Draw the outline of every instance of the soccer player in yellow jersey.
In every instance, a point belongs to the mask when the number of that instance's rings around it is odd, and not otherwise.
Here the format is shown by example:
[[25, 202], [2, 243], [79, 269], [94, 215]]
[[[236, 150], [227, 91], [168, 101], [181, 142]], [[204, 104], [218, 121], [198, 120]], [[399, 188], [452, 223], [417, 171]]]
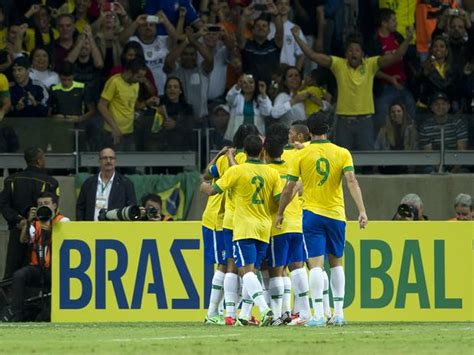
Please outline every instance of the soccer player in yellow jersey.
[[342, 185], [342, 177], [346, 179], [350, 193], [355, 202], [359, 212], [358, 220], [360, 228], [365, 228], [368, 221], [362, 196], [355, 174], [351, 155], [349, 151], [331, 143], [326, 137], [330, 127], [323, 114], [318, 113], [311, 116], [307, 121], [312, 140], [310, 145], [297, 153], [288, 170], [288, 180], [281, 197], [279, 209], [275, 222], [276, 228], [281, 228], [285, 210], [292, 198], [296, 181], [301, 177], [303, 188], [303, 232], [308, 266], [310, 270], [309, 283], [313, 302], [314, 316], [306, 325], [311, 326], [326, 326], [323, 308], [323, 271], [324, 255], [328, 252], [331, 271], [331, 288], [333, 293], [334, 307], [334, 314], [329, 323], [340, 326], [345, 323], [343, 312], [345, 278], [342, 266], [342, 259], [345, 242], [345, 212]]
[[230, 190], [235, 203], [233, 244], [233, 256], [240, 275], [242, 275], [243, 286], [251, 296], [261, 313], [261, 325], [269, 325], [273, 318], [273, 313], [264, 299], [262, 287], [254, 271], [259, 268], [262, 261], [265, 257], [270, 237], [272, 218], [270, 210], [271, 206], [279, 196], [281, 186], [278, 172], [264, 164], [260, 159], [263, 151], [263, 144], [261, 138], [255, 135], [249, 135], [244, 142], [244, 149], [248, 157], [245, 163], [231, 167], [214, 185], [201, 185], [201, 190], [210, 195]]
[[[296, 190], [293, 197], [286, 209], [284, 215], [285, 217], [280, 229], [272, 227], [270, 245], [267, 251], [267, 258], [270, 276], [269, 287], [271, 299], [270, 304], [275, 317], [282, 317], [271, 325], [277, 325], [290, 322], [289, 325], [301, 325], [310, 319], [311, 315], [308, 294], [309, 296], [309, 289], [307, 273], [304, 267], [305, 258], [303, 245], [302, 224], [302, 209]], [[281, 159], [286, 138], [275, 135], [267, 135], [265, 143], [265, 151], [269, 160], [268, 165], [278, 171], [280, 175], [280, 182], [283, 189], [287, 178], [288, 162]], [[282, 310], [284, 291], [283, 273], [287, 265], [289, 269], [294, 290], [295, 309], [299, 311], [299, 316], [292, 321], [289, 314], [282, 313], [288, 310]], [[276, 217], [277, 209], [275, 209], [273, 216]]]
[[[236, 312], [239, 295], [239, 280], [236, 267], [233, 258], [233, 247], [232, 243], [233, 227], [233, 219], [235, 207], [232, 198], [232, 193], [229, 189], [226, 194], [220, 194], [209, 197], [208, 204], [217, 205], [220, 201], [219, 209], [217, 206], [208, 210], [207, 206], [203, 216], [203, 226], [204, 246], [205, 252], [207, 249], [209, 255], [206, 260], [211, 263], [219, 263], [220, 265], [214, 276], [216, 282], [212, 281], [211, 300], [214, 301], [213, 295], [217, 296], [223, 286], [226, 312], [225, 325], [235, 325], [237, 318]], [[217, 181], [233, 165], [245, 162], [247, 157], [243, 149], [244, 139], [249, 135], [259, 135], [257, 127], [252, 124], [243, 124], [238, 129], [233, 138], [233, 147], [236, 151], [235, 157], [230, 154], [222, 155], [209, 164], [208, 172], [204, 179]], [[210, 302], [208, 310], [208, 315], [205, 321], [208, 324], [221, 324], [221, 320], [214, 309], [214, 305]], [[219, 226], [217, 230], [211, 228], [213, 221], [216, 221], [216, 216], [220, 211], [222, 219], [217, 218]], [[253, 303], [243, 306], [244, 313], [250, 313]], [[211, 255], [218, 255], [220, 261], [214, 261]]]

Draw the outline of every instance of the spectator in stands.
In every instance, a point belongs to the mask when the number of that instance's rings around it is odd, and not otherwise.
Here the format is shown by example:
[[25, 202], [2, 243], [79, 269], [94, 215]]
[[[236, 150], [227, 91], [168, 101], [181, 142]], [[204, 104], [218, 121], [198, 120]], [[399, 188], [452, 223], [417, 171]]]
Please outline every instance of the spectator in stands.
[[433, 115], [422, 124], [419, 134], [419, 140], [421, 149], [426, 150], [439, 150], [441, 147], [441, 130], [444, 129], [444, 148], [450, 150], [467, 150], [468, 132], [466, 124], [462, 119], [455, 118], [448, 114], [450, 107], [450, 102], [448, 97], [444, 92], [439, 92], [432, 97], [431, 104], [431, 108]]
[[4, 181], [4, 188], [0, 195], [0, 211], [8, 224], [9, 232], [9, 238], [6, 259], [4, 279], [12, 277], [13, 273], [24, 265], [26, 261], [26, 246], [20, 243], [20, 231], [26, 225], [29, 208], [37, 205], [37, 199], [42, 192], [52, 192], [59, 196], [59, 185], [56, 179], [46, 174], [45, 165], [45, 156], [43, 151], [37, 147], [30, 147], [25, 150], [24, 157], [27, 167], [25, 170], [9, 176]]
[[85, 27], [90, 25], [91, 21], [90, 17], [88, 13], [88, 9], [90, 8], [92, 1], [90, 0], [74, 0], [74, 10], [73, 14], [75, 19], [75, 27], [77, 32], [79, 33], [83, 33]]
[[47, 50], [41, 47], [37, 47], [31, 52], [32, 64], [30, 69], [29, 74], [30, 79], [38, 81], [42, 83], [46, 88], [50, 88], [50, 87], [59, 83], [59, 78], [58, 74], [54, 71], [50, 69], [50, 56]]
[[52, 27], [51, 20], [51, 12], [48, 6], [33, 4], [25, 14], [25, 18], [28, 19], [33, 18], [33, 26], [27, 29], [26, 33], [25, 44], [26, 49], [29, 53], [35, 49], [33, 48], [42, 47], [52, 56], [55, 41], [59, 36], [59, 32], [54, 28]]
[[[179, 16], [179, 7], [184, 7], [186, 10], [185, 24], [188, 26], [193, 25], [197, 25], [199, 18], [191, 0], [181, 0], [177, 1], [171, 0], [145, 0], [144, 7], [144, 13], [151, 15], [155, 15], [159, 11], [163, 11], [166, 16], [171, 22], [172, 24], [176, 26]], [[159, 26], [159, 34], [165, 34], [164, 28]]]
[[210, 106], [223, 103], [227, 79], [227, 69], [229, 62], [236, 51], [235, 41], [223, 27], [211, 24], [207, 26], [206, 31], [203, 37], [203, 43], [213, 55], [213, 69], [209, 75], [209, 81], [208, 98]]
[[[415, 113], [415, 101], [411, 92], [407, 87], [407, 75], [402, 57], [400, 60], [380, 71], [376, 74], [377, 82], [376, 81], [375, 110], [376, 114], [374, 118], [375, 132], [377, 134], [380, 128], [384, 123], [387, 111], [391, 103], [397, 100], [402, 102], [406, 108], [410, 117], [414, 117]], [[372, 39], [370, 45], [369, 55], [381, 55], [394, 52], [398, 49], [403, 41], [402, 35], [396, 31], [397, 27], [397, 19], [394, 11], [387, 8], [380, 8], [377, 23], [377, 30]]]
[[231, 144], [231, 141], [225, 141], [224, 137], [230, 118], [230, 108], [226, 105], [222, 104], [215, 107], [212, 112], [210, 119], [210, 126], [212, 129], [210, 132], [210, 150], [219, 150], [223, 148], [226, 144]]
[[310, 74], [305, 77], [303, 81], [301, 89], [298, 93], [302, 93], [307, 92], [308, 96], [304, 101], [305, 116], [308, 117], [313, 114], [321, 111], [326, 112], [331, 109], [331, 105], [332, 95], [326, 90], [326, 86], [323, 82], [322, 75], [324, 71], [317, 69], [313, 69]]
[[66, 61], [62, 66], [60, 73], [60, 83], [51, 87], [51, 104], [49, 110], [49, 115], [55, 118], [57, 121], [74, 123], [74, 128], [84, 130], [85, 133], [80, 141], [80, 150], [91, 150], [98, 138], [97, 126], [91, 121], [97, 112], [94, 99], [88, 87], [83, 83], [78, 82], [74, 80], [74, 65]]
[[[18, 270], [13, 274], [12, 287], [12, 305], [13, 317], [12, 321], [19, 322], [23, 321], [24, 309], [24, 302], [26, 298], [26, 288], [34, 286], [40, 287], [42, 293], [47, 293], [51, 286], [51, 254], [53, 237], [52, 232], [54, 225], [57, 223], [69, 222], [70, 219], [60, 214], [58, 210], [58, 196], [51, 192], [42, 192], [38, 197], [36, 207], [30, 207], [27, 222], [23, 224], [20, 237], [20, 242], [28, 245], [29, 249], [29, 265], [25, 266]], [[45, 219], [45, 217], [37, 215], [37, 209], [46, 207], [49, 209], [51, 214], [51, 218]], [[49, 319], [49, 313], [45, 318]]]
[[[295, 41], [291, 32], [291, 28], [293, 28], [295, 24], [288, 19], [291, 8], [290, 7], [290, 0], [276, 0], [275, 3], [281, 18], [283, 25], [283, 42], [280, 54], [280, 63], [284, 63], [297, 68], [301, 72], [303, 68], [305, 58], [300, 48]], [[274, 38], [276, 33], [276, 27], [273, 21], [270, 25], [270, 32], [268, 36], [268, 40]], [[306, 42], [306, 38], [301, 31], [300, 35], [301, 39]], [[313, 8], [314, 4], [309, 7]]]
[[0, 3], [0, 50], [2, 50], [5, 48], [6, 44], [7, 25], [7, 19], [8, 21], [6, 14], [7, 14], [11, 13], [9, 11], [5, 11], [5, 5], [2, 3]]
[[133, 41], [139, 43], [142, 47], [147, 65], [153, 75], [154, 81], [159, 95], [163, 95], [166, 76], [163, 70], [165, 59], [170, 49], [175, 46], [177, 38], [177, 34], [174, 26], [172, 25], [163, 12], [159, 12], [157, 17], [162, 25], [163, 23], [168, 35], [158, 35], [156, 23], [152, 21], [153, 19], [146, 15], [141, 15], [128, 27], [120, 35], [121, 42], [124, 44], [129, 41]]
[[338, 90], [338, 97], [336, 105], [337, 121], [335, 143], [350, 150], [372, 150], [374, 146], [374, 133], [372, 116], [374, 112], [373, 91], [373, 81], [376, 74], [379, 70], [388, 67], [402, 58], [406, 52], [412, 37], [412, 29], [407, 29], [407, 36], [404, 41], [395, 52], [365, 59], [360, 38], [351, 36], [346, 43], [346, 55], [345, 59], [315, 52], [299, 38], [300, 28], [294, 27], [292, 31], [296, 41], [308, 57], [322, 66], [331, 69], [336, 78]]
[[[213, 55], [205, 45], [198, 41], [205, 31], [201, 30], [195, 34], [190, 27], [186, 27], [186, 37], [174, 48], [169, 53], [165, 61], [164, 72], [169, 75], [175, 76], [180, 79], [184, 90], [184, 94], [187, 99], [189, 104], [193, 107], [194, 121], [194, 126], [201, 127], [205, 125], [205, 119], [208, 115], [207, 100], [207, 96], [209, 85], [209, 75], [213, 69]], [[198, 53], [203, 57], [203, 61], [199, 64], [198, 60]]]
[[418, 146], [417, 141], [417, 131], [403, 103], [395, 102], [388, 108], [388, 115], [386, 118], [385, 124], [380, 130], [375, 143], [375, 150], [416, 150]]
[[414, 193], [410, 193], [408, 194], [407, 194], [401, 199], [400, 204], [405, 204], [414, 208], [414, 211], [417, 216], [418, 217], [414, 220], [424, 221], [422, 220], [428, 220], [428, 218], [424, 213], [424, 206], [420, 196]]
[[146, 213], [143, 220], [148, 221], [173, 221], [173, 219], [169, 216], [162, 214], [162, 198], [157, 194], [151, 193], [146, 195], [142, 199], [142, 205], [145, 209]]
[[104, 148], [99, 153], [99, 173], [90, 177], [82, 184], [76, 205], [76, 221], [97, 221], [100, 209], [104, 209], [111, 210], [137, 204], [134, 186], [130, 180], [115, 170], [116, 162], [116, 156], [115, 151], [111, 148]]
[[10, 111], [11, 107], [11, 99], [10, 95], [8, 79], [7, 80], [6, 76], [0, 73], [0, 122], [2, 121], [6, 114]]
[[398, 0], [396, 3], [391, 0], [379, 0], [379, 9], [388, 8], [394, 11], [396, 16], [397, 22], [396, 31], [406, 38], [406, 27], [415, 27], [415, 15], [416, 1], [408, 0]]
[[12, 104], [11, 116], [18, 117], [43, 117], [47, 116], [48, 107], [47, 106], [49, 95], [46, 88], [40, 82], [29, 78], [29, 74], [30, 62], [28, 58], [24, 57], [18, 57], [12, 64], [14, 81], [11, 86], [10, 89]]
[[99, 19], [95, 22], [94, 27], [99, 27], [95, 33], [95, 40], [100, 51], [104, 62], [104, 75], [107, 75], [112, 67], [120, 65], [120, 61], [122, 52], [122, 45], [120, 41], [120, 35], [123, 30], [124, 26], [123, 20], [126, 14], [122, 6], [119, 11], [113, 11], [101, 9], [100, 15]]
[[449, 221], [471, 221], [474, 219], [472, 205], [472, 197], [468, 194], [461, 193], [456, 196], [454, 203], [454, 206], [456, 217], [449, 219]]
[[454, 69], [451, 59], [452, 54], [450, 53], [448, 41], [443, 37], [436, 37], [432, 42], [430, 49], [430, 56], [423, 64], [419, 79], [420, 85], [420, 92], [419, 105], [422, 107], [428, 107], [430, 98], [438, 92], [444, 92], [452, 103], [454, 112], [457, 112], [459, 108], [459, 102], [460, 72]]
[[59, 32], [58, 38], [55, 42], [53, 52], [53, 57], [54, 61], [53, 68], [57, 71], [65, 60], [67, 56], [74, 46], [75, 31], [74, 22], [74, 17], [69, 14], [60, 14], [56, 20], [56, 22]]
[[227, 93], [226, 100], [230, 108], [230, 117], [224, 139], [228, 141], [232, 140], [239, 127], [243, 124], [251, 124], [256, 126], [260, 133], [264, 134], [265, 130], [265, 116], [271, 115], [272, 104], [267, 94], [267, 84], [262, 80], [257, 83], [255, 78], [250, 74], [243, 74], [236, 85]]
[[[309, 46], [318, 52], [323, 52], [324, 45], [325, 13], [325, 0], [295, 0], [293, 4], [294, 4], [295, 23], [299, 26], [306, 37]], [[309, 59], [305, 65], [305, 73], [309, 73], [313, 69], [315, 69], [315, 65]], [[288, 33], [285, 28], [285, 38], [287, 34], [293, 35]], [[294, 66], [295, 64], [287, 63]]]
[[[135, 150], [135, 146], [133, 133], [134, 127], [135, 107], [138, 103], [137, 102], [139, 91], [139, 82], [144, 80], [146, 74], [147, 66], [143, 60], [137, 58], [127, 64], [125, 71], [121, 74], [115, 75], [109, 79], [107, 81], [99, 102], [98, 108], [105, 121], [104, 129], [106, 130], [106, 142], [111, 146], [115, 146], [118, 150], [127, 151]], [[156, 98], [150, 98], [147, 104], [154, 104]]]
[[[272, 72], [276, 70], [280, 62], [280, 52], [283, 45], [283, 25], [282, 20], [277, 8], [272, 2], [268, 2], [266, 14], [262, 15], [254, 21], [252, 28], [253, 40], [247, 40], [245, 36], [244, 29], [248, 24], [254, 13], [255, 4], [252, 4], [243, 9], [242, 17], [238, 25], [237, 38], [237, 42], [242, 54], [242, 69], [244, 73], [252, 74], [257, 81], [263, 80], [269, 85], [272, 79]], [[267, 17], [269, 14], [273, 16], [275, 25], [275, 35], [272, 40], [268, 40], [270, 28], [270, 22]]]
[[160, 99], [160, 104], [157, 110], [152, 128], [152, 136], [149, 143], [154, 147], [154, 150], [165, 151], [178, 151], [195, 150], [193, 135], [191, 130], [193, 123], [193, 115], [192, 106], [187, 103], [183, 88], [181, 81], [177, 77], [169, 76], [165, 84], [165, 94]]
[[12, 24], [7, 31], [7, 35], [5, 41], [5, 48], [0, 51], [0, 72], [4, 73], [11, 82], [13, 77], [11, 68], [14, 60], [19, 57], [28, 55], [29, 54], [23, 51], [23, 45], [25, 33], [27, 28], [26, 24], [18, 25], [20, 24]]
[[271, 114], [273, 118], [280, 119], [280, 122], [284, 124], [288, 127], [290, 126], [292, 122], [306, 119], [304, 104], [304, 101], [310, 97], [311, 95], [309, 91], [298, 92], [301, 88], [302, 81], [299, 70], [295, 67], [289, 66], [285, 71], [283, 77], [283, 81], [280, 88], [280, 92], [275, 99]]

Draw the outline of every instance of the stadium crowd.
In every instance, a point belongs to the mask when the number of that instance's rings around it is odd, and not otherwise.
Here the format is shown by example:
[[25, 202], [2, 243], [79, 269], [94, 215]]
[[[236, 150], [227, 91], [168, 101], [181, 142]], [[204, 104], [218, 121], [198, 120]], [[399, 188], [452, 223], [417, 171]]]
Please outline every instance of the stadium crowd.
[[[351, 19], [353, 7], [340, 0], [250, 1], [193, 0], [165, 1], [46, 0], [42, 1], [0, 1], [0, 117], [51, 117], [52, 122], [70, 122], [87, 132], [81, 149], [97, 151], [105, 145], [124, 151], [165, 151], [196, 150], [198, 142], [192, 129], [211, 128], [211, 148], [219, 149], [230, 142], [241, 123], [254, 123], [262, 135], [275, 122], [287, 124], [303, 120], [313, 113], [323, 111], [335, 118], [331, 139], [339, 145], [354, 150], [438, 150], [441, 143], [440, 127], [444, 127], [444, 142], [447, 149], [462, 150], [474, 147], [472, 111], [474, 83], [473, 1], [397, 1], [380, 0], [378, 6], [359, 0], [358, 19]], [[4, 150], [13, 149], [13, 145], [0, 145]]]

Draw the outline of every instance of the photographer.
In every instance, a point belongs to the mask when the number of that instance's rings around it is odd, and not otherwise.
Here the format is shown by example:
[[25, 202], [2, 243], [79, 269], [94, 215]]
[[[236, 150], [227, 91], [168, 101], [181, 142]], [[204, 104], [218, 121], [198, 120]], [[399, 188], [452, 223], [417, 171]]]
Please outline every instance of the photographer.
[[425, 221], [429, 218], [423, 214], [424, 210], [423, 203], [419, 195], [412, 193], [406, 195], [401, 199], [400, 204], [395, 215], [393, 216], [392, 220], [396, 220], [401, 221], [399, 220], [410, 221]]
[[58, 196], [51, 192], [42, 192], [37, 199], [37, 207], [31, 207], [29, 211], [27, 222], [23, 227], [20, 236], [20, 242], [29, 244], [29, 265], [22, 268], [16, 271], [13, 276], [12, 291], [12, 299], [13, 321], [23, 321], [23, 305], [25, 298], [25, 289], [29, 286], [40, 286], [43, 293], [45, 287], [50, 287], [51, 281], [51, 254], [52, 232], [54, 224], [61, 222], [69, 222], [69, 218], [63, 216], [57, 211], [58, 203]]
[[146, 195], [142, 198], [142, 205], [145, 210], [145, 216], [141, 219], [144, 221], [173, 221], [172, 217], [161, 214], [162, 208], [162, 200], [160, 196], [156, 194], [151, 193]]

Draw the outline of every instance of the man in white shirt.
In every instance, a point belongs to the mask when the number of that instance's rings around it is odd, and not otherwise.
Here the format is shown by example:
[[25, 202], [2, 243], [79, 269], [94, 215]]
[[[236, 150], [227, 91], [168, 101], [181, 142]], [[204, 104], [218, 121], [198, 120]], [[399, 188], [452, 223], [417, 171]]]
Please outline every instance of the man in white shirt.
[[[296, 66], [300, 71], [303, 67], [305, 58], [302, 51], [294, 39], [291, 30], [295, 25], [294, 23], [288, 20], [288, 15], [290, 11], [290, 0], [277, 0], [275, 3], [282, 20], [284, 29], [283, 45], [281, 49], [280, 59], [280, 63], [284, 63], [292, 66]], [[276, 29], [274, 22], [270, 23], [270, 31], [268, 37], [269, 40], [275, 37]], [[300, 32], [299, 37], [306, 42], [306, 40], [302, 32]]]

